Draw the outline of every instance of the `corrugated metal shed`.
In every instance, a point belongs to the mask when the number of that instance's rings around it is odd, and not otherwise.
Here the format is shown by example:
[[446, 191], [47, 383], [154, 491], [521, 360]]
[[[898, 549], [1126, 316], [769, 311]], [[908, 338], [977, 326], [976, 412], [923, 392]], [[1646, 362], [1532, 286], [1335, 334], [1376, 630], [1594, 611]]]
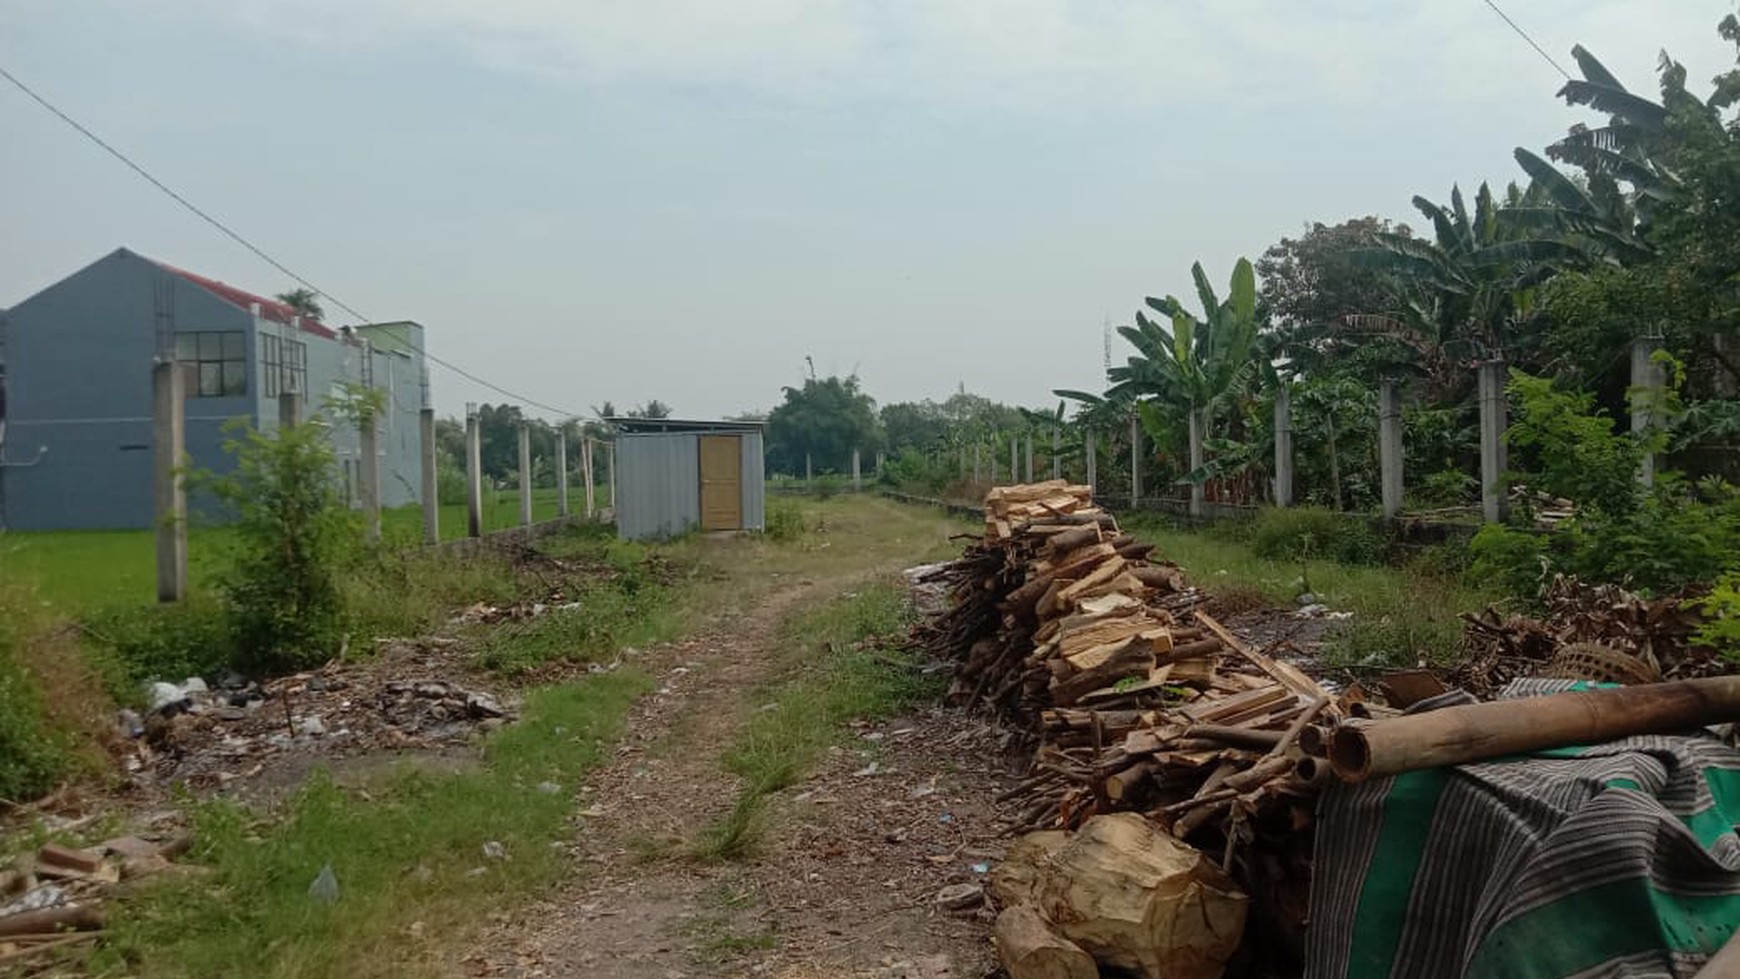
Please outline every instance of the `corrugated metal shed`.
[[618, 533], [623, 539], [657, 539], [679, 535], [701, 527], [701, 437], [720, 436], [739, 439], [741, 526], [727, 529], [759, 531], [764, 528], [765, 494], [763, 437], [759, 423], [626, 419], [610, 419], [618, 428], [615, 453], [617, 501], [615, 510]]

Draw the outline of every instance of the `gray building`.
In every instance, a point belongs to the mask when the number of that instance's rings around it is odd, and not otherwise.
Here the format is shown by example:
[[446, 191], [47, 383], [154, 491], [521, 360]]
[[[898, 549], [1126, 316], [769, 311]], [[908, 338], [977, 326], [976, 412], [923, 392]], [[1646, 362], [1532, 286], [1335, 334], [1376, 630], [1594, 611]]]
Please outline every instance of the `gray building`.
[[617, 431], [615, 446], [615, 514], [619, 537], [626, 539], [650, 539], [674, 536], [693, 530], [720, 531], [762, 530], [764, 526], [765, 491], [762, 424], [758, 422], [720, 422], [610, 418]]
[[[281, 303], [151, 259], [121, 248], [11, 307], [0, 324], [4, 387], [0, 407], [0, 525], [17, 530], [147, 528], [153, 524], [151, 367], [162, 350], [181, 363], [185, 382], [185, 445], [192, 466], [221, 473], [234, 466], [224, 448], [226, 424], [238, 419], [263, 430], [277, 427], [281, 392], [302, 394], [304, 418], [321, 411], [325, 400], [351, 384], [370, 384], [388, 396], [379, 438], [383, 506], [418, 502], [420, 482], [418, 414], [428, 395], [421, 326], [406, 321], [333, 330]], [[359, 474], [358, 435], [353, 426], [334, 425], [334, 442], [352, 499]]]

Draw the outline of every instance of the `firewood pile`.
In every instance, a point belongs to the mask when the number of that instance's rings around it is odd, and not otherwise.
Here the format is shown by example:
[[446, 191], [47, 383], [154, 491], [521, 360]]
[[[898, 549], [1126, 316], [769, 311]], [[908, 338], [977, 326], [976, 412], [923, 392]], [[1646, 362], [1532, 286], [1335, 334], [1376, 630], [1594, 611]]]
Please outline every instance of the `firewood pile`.
[[1327, 729], [1354, 710], [1301, 671], [1242, 641], [1201, 607], [1203, 599], [1175, 565], [1153, 559], [1153, 547], [1119, 531], [1115, 517], [1094, 505], [1088, 487], [1055, 482], [994, 488], [987, 497], [985, 533], [958, 560], [932, 573], [950, 584], [953, 600], [947, 612], [920, 627], [914, 639], [935, 655], [956, 662], [952, 699], [994, 711], [1021, 735], [1033, 758], [1029, 775], [1000, 799], [1013, 808], [1016, 831], [1082, 831], [1095, 816], [1138, 813], [1160, 832], [1198, 849], [1257, 901], [1251, 914], [1264, 924], [1266, 953], [1285, 958], [1303, 923], [1313, 796], [1330, 771], [1323, 759]]
[[1729, 669], [1708, 651], [1695, 648], [1688, 642], [1699, 621], [1697, 613], [1684, 607], [1689, 594], [1681, 593], [1651, 600], [1613, 584], [1590, 586], [1572, 576], [1557, 574], [1542, 593], [1545, 615], [1539, 618], [1518, 614], [1505, 615], [1490, 607], [1478, 614], [1463, 613], [1465, 660], [1449, 678], [1450, 682], [1485, 699], [1512, 679], [1525, 676], [1550, 676], [1632, 684], [1709, 675]]

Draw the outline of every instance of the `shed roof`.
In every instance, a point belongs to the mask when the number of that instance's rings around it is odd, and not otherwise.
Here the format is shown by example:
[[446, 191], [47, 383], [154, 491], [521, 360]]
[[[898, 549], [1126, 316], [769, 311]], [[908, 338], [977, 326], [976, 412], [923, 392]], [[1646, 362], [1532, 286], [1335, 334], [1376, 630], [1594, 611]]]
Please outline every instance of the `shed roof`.
[[611, 417], [604, 420], [623, 434], [738, 432], [760, 432], [766, 423], [760, 421], [690, 420], [666, 418], [653, 419], [644, 418]]

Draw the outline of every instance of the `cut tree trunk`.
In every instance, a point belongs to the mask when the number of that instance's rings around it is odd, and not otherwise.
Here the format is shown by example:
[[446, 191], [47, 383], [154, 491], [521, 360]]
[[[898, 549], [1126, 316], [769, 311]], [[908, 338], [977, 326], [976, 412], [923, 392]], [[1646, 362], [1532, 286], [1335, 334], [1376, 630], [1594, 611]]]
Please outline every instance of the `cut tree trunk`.
[[1093, 958], [1078, 946], [1057, 934], [1041, 915], [1029, 905], [1020, 905], [1003, 910], [995, 923], [994, 939], [998, 954], [1011, 979], [1098, 979], [1099, 972]]

